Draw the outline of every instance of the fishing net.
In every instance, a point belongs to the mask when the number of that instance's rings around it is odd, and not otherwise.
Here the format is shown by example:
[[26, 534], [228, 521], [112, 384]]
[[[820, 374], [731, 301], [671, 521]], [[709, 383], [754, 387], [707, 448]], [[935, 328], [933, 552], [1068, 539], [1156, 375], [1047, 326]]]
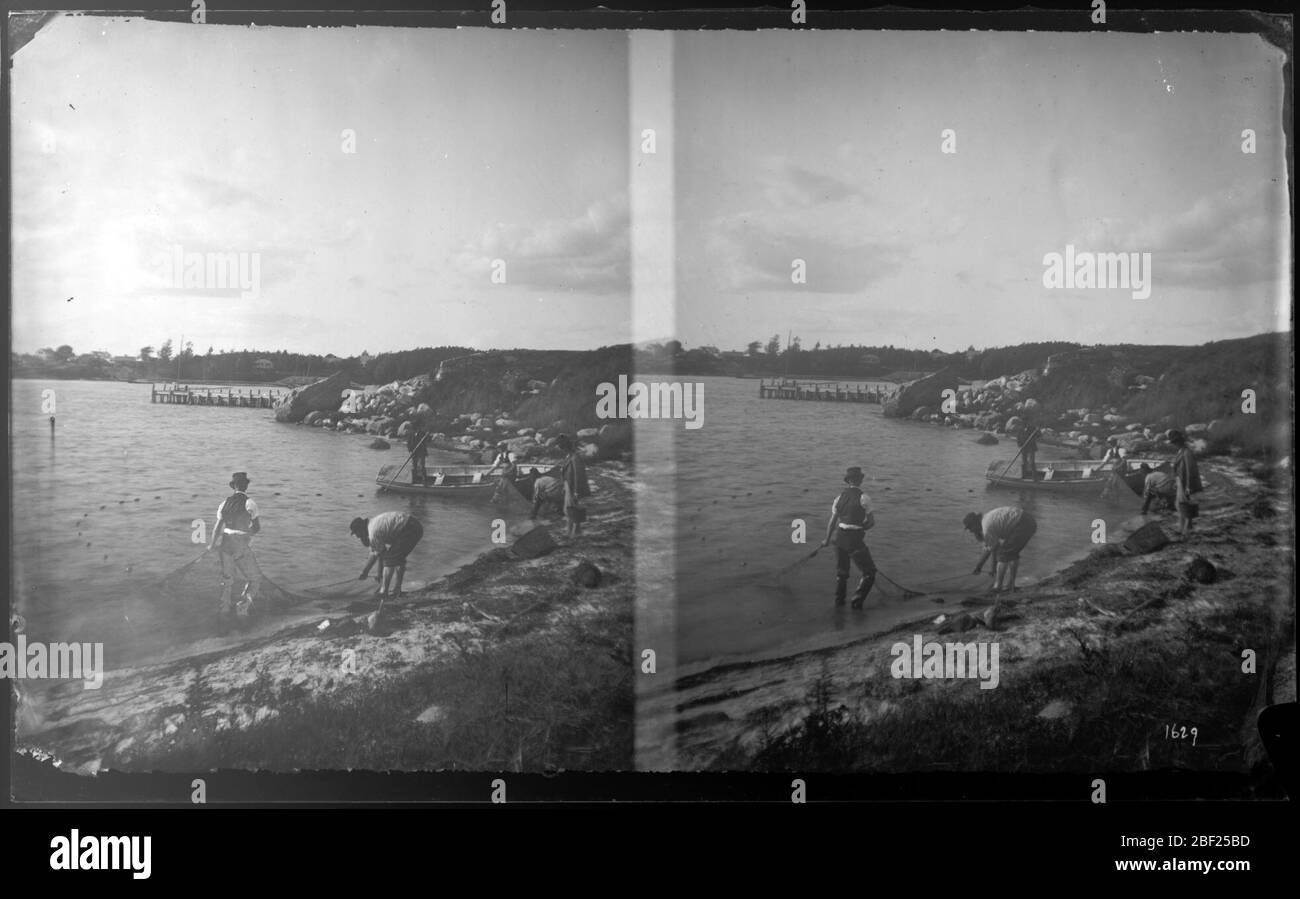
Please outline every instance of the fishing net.
[[[971, 595], [987, 592], [992, 586], [991, 573], [955, 575], [943, 578], [928, 578], [914, 583], [902, 584], [878, 568], [871, 595], [903, 600], [919, 597], [940, 597], [954, 595]], [[813, 551], [779, 571], [768, 584], [776, 589], [792, 593], [794, 587], [818, 575], [832, 576], [830, 572], [814, 572], [817, 566], [829, 567], [833, 564], [834, 548], [824, 547]], [[854, 565], [850, 571], [848, 586], [851, 595], [862, 575]]]
[[[326, 602], [333, 604], [342, 601], [366, 599], [371, 597], [375, 589], [374, 579], [351, 579], [334, 583], [289, 590], [277, 583], [262, 570], [258, 594], [264, 605], [264, 610], [274, 613], [288, 611], [312, 602]], [[206, 551], [194, 560], [165, 576], [162, 582], [162, 588], [165, 595], [175, 601], [195, 605], [210, 604], [215, 610], [223, 588], [222, 568], [218, 551]], [[237, 597], [243, 585], [242, 581], [235, 579], [233, 590]]]

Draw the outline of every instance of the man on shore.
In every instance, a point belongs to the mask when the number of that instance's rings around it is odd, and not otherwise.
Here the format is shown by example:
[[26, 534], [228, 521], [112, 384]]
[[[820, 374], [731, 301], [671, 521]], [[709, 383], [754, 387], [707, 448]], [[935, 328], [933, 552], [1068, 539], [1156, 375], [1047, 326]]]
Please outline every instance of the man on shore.
[[557, 439], [556, 446], [565, 455], [560, 468], [560, 477], [564, 493], [564, 511], [567, 525], [566, 536], [573, 537], [580, 535], [582, 522], [586, 519], [586, 512], [579, 501], [591, 494], [584, 462], [571, 438], [566, 434]]
[[1177, 449], [1172, 466], [1175, 485], [1175, 496], [1179, 519], [1179, 533], [1184, 540], [1190, 532], [1193, 521], [1199, 513], [1199, 504], [1194, 497], [1203, 490], [1203, 486], [1194, 454], [1187, 445], [1185, 436], [1181, 431], [1171, 430], [1168, 435], [1169, 442]]
[[256, 604], [262, 575], [250, 543], [253, 537], [260, 532], [259, 508], [246, 492], [250, 482], [246, 472], [234, 472], [229, 485], [234, 492], [219, 506], [209, 550], [217, 547], [221, 564], [223, 586], [218, 611], [218, 629], [223, 634], [228, 630], [232, 614], [232, 599], [236, 582], [241, 584], [240, 597], [233, 610], [239, 620], [247, 621]]
[[978, 513], [968, 513], [963, 520], [964, 527], [972, 533], [976, 540], [984, 543], [985, 549], [974, 570], [974, 574], [980, 574], [984, 564], [991, 559], [995, 577], [992, 593], [1013, 592], [1021, 553], [1036, 531], [1036, 522], [1031, 514], [1016, 506], [1006, 506], [994, 509], [982, 516]]
[[408, 556], [423, 536], [423, 528], [418, 519], [405, 512], [393, 511], [379, 514], [372, 519], [354, 518], [350, 524], [350, 530], [371, 552], [358, 580], [365, 580], [371, 569], [378, 563], [376, 579], [380, 586], [376, 593], [380, 600], [380, 610], [386, 598], [400, 596]]
[[833, 502], [823, 546], [834, 546], [836, 551], [836, 587], [834, 601], [837, 607], [844, 606], [851, 563], [856, 565], [861, 574], [852, 603], [852, 608], [860, 609], [873, 586], [877, 571], [870, 552], [865, 542], [865, 532], [875, 526], [874, 513], [869, 499], [861, 488], [864, 477], [861, 467], [849, 467], [843, 479], [846, 485]]

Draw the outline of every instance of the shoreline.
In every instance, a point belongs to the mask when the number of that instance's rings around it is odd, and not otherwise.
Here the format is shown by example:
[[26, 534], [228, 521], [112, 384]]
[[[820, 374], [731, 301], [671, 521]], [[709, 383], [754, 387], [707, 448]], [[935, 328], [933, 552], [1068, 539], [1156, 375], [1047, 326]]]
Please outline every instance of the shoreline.
[[[1190, 538], [1147, 555], [1124, 556], [1112, 540], [1004, 601], [1000, 619], [991, 630], [978, 618], [992, 603], [978, 595], [928, 609], [881, 631], [827, 647], [806, 649], [774, 658], [736, 661], [677, 675], [670, 684], [645, 696], [645, 712], [677, 753], [638, 760], [649, 770], [1006, 771], [1139, 770], [1187, 764], [1143, 729], [1166, 718], [1152, 708], [1180, 705], [1176, 684], [1126, 684], [1115, 671], [1142, 670], [1146, 653], [1167, 654], [1179, 635], [1196, 645], [1240, 638], [1258, 649], [1260, 676], [1232, 677], [1232, 665], [1206, 664], [1204, 651], [1161, 662], [1167, 667], [1196, 669], [1199, 677], [1216, 682], [1225, 700], [1207, 700], [1199, 714], [1202, 735], [1212, 730], [1222, 750], [1217, 760], [1198, 759], [1198, 770], [1253, 771], [1261, 754], [1246, 725], [1264, 693], [1294, 691], [1294, 598], [1287, 575], [1294, 567], [1288, 529], [1290, 470], [1278, 473], [1285, 486], [1263, 484], [1242, 461], [1218, 459], [1203, 463], [1202, 473], [1215, 481]], [[975, 683], [890, 677], [891, 646], [904, 635], [937, 642], [995, 641], [1002, 647], [1000, 688], [982, 692]], [[1143, 741], [1131, 757], [1098, 745], [1082, 751], [1071, 740], [1091, 728], [1109, 734], [1121, 744]], [[1180, 577], [1195, 553], [1210, 559], [1223, 575], [1215, 584], [1201, 585]], [[973, 617], [972, 629], [941, 633], [934, 618], [960, 619], [963, 612]], [[955, 735], [966, 728], [982, 748], [961, 749]], [[1253, 516], [1262, 496], [1276, 516]], [[1130, 721], [1111, 720], [1129, 704], [1137, 706]], [[1152, 516], [1170, 534], [1177, 522]], [[1105, 692], [1099, 703], [1086, 690]]]
[[[516, 558], [507, 548], [493, 548], [422, 589], [385, 604], [384, 619], [372, 634], [366, 627], [374, 600], [354, 600], [345, 612], [321, 613], [227, 647], [107, 672], [100, 690], [85, 690], [79, 682], [33, 682], [22, 685], [27, 700], [18, 708], [15, 751], [85, 775], [104, 770], [193, 770], [221, 767], [273, 770], [323, 768], [537, 770], [558, 766], [632, 769], [631, 656], [635, 527], [631, 465], [609, 462], [588, 468], [593, 490], [585, 532], [573, 541], [561, 536], [563, 520], [540, 519], [558, 545], [548, 553], [532, 559]], [[477, 670], [485, 666], [500, 671], [520, 701], [536, 690], [528, 709], [552, 715], [545, 730], [498, 720], [497, 699], [483, 696], [502, 685]], [[359, 703], [379, 716], [351, 741], [338, 742], [340, 719], [355, 720]], [[602, 580], [594, 589], [574, 583], [573, 569], [585, 560], [599, 568]], [[494, 758], [493, 747], [508, 735], [515, 741], [515, 758]], [[549, 689], [562, 680], [570, 690], [586, 690], [585, 703]], [[475, 745], [464, 759], [453, 750], [459, 738]], [[390, 732], [392, 743], [379, 746], [376, 728]], [[425, 759], [394, 766], [403, 746], [405, 758]]]

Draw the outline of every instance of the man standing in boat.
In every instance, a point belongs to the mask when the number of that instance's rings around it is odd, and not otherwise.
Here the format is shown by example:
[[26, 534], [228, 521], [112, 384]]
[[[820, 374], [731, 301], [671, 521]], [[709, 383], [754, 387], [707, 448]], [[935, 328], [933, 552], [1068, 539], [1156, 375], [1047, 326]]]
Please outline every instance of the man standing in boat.
[[963, 520], [964, 527], [971, 532], [975, 539], [984, 543], [985, 549], [974, 570], [974, 574], [981, 573], [984, 563], [990, 559], [994, 569], [995, 579], [991, 593], [1014, 592], [1020, 554], [1036, 531], [1036, 522], [1031, 514], [1017, 506], [1004, 506], [984, 514], [968, 513]]
[[407, 448], [411, 454], [412, 476], [412, 484], [424, 485], [427, 477], [427, 454], [429, 433], [423, 416], [418, 414], [410, 418], [411, 425], [407, 438]]
[[875, 525], [874, 513], [869, 498], [860, 488], [864, 478], [861, 467], [849, 467], [843, 480], [847, 485], [834, 500], [823, 546], [834, 546], [836, 551], [836, 588], [834, 601], [836, 606], [844, 606], [851, 563], [856, 565], [861, 575], [852, 603], [853, 609], [860, 609], [873, 586], [877, 572], [870, 552], [865, 542], [865, 532]]
[[229, 485], [234, 493], [220, 504], [209, 549], [218, 548], [221, 565], [223, 586], [218, 610], [219, 630], [224, 634], [230, 625], [234, 587], [237, 580], [241, 584], [239, 601], [234, 605], [234, 613], [242, 622], [248, 619], [257, 601], [262, 575], [251, 546], [252, 537], [261, 531], [258, 506], [246, 493], [250, 481], [246, 472], [234, 472]]
[[392, 511], [378, 514], [372, 519], [357, 517], [350, 524], [350, 530], [370, 551], [369, 557], [358, 579], [363, 581], [377, 562], [379, 566], [375, 579], [381, 584], [375, 595], [380, 596], [380, 610], [386, 598], [400, 596], [405, 572], [407, 557], [423, 536], [423, 528], [418, 519], [405, 512]]
[[1037, 446], [1038, 429], [1034, 426], [1027, 413], [1019, 429], [1017, 440], [1020, 450], [1022, 462], [1022, 478], [1031, 481], [1036, 479], [1035, 461]]

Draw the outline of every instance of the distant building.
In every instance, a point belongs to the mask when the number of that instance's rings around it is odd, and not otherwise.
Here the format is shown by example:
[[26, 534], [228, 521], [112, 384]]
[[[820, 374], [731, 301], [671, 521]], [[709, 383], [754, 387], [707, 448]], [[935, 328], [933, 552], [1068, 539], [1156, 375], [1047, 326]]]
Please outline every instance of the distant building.
[[112, 362], [116, 364], [132, 364], [138, 361], [138, 357], [127, 355], [112, 356]]
[[861, 364], [871, 366], [876, 366], [881, 364], [880, 358], [874, 354], [864, 354], [861, 358]]
[[255, 360], [253, 367], [259, 373], [267, 374], [273, 372], [275, 367], [273, 361], [265, 358]]

